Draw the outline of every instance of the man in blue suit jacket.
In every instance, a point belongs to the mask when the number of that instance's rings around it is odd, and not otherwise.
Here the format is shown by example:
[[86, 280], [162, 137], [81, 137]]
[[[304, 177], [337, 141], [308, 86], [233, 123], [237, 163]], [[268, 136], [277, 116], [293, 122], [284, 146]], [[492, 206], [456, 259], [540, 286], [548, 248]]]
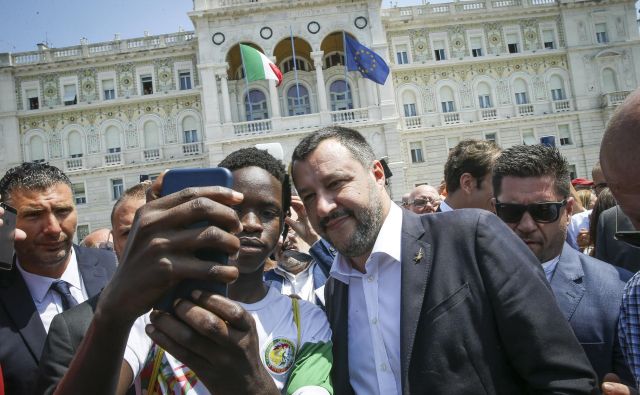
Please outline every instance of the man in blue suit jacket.
[[626, 270], [603, 262], [578, 252], [565, 243], [567, 228], [572, 212], [573, 199], [570, 195], [570, 178], [566, 160], [557, 149], [541, 145], [531, 146], [516, 146], [503, 151], [493, 169], [493, 180], [495, 196], [494, 203], [497, 215], [523, 240], [540, 261], [561, 310], [567, 319], [581, 344], [600, 380], [609, 372], [617, 373], [627, 384], [634, 382], [629, 370], [623, 358], [616, 331], [624, 285], [632, 274]]
[[0, 364], [3, 370], [6, 392], [10, 394], [32, 394], [36, 382], [39, 361], [51, 320], [57, 313], [98, 293], [114, 273], [116, 265], [115, 255], [108, 251], [79, 247], [72, 244], [77, 222], [77, 217], [70, 181], [58, 168], [45, 164], [25, 163], [8, 171], [0, 182], [0, 191], [3, 201], [17, 210], [17, 227], [26, 233], [26, 238], [15, 242], [14, 264], [12, 270], [0, 272]]

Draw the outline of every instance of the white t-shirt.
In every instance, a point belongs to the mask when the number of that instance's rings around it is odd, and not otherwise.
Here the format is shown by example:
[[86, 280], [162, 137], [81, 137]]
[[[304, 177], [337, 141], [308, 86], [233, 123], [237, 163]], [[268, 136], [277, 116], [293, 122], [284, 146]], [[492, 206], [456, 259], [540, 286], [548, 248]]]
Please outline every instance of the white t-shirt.
[[[331, 331], [324, 312], [313, 304], [303, 301], [298, 301], [299, 305], [301, 338], [298, 346], [298, 333], [294, 320], [291, 298], [281, 294], [276, 289], [270, 288], [267, 295], [257, 303], [249, 304], [239, 303], [255, 320], [259, 343], [259, 349], [261, 360], [265, 368], [270, 374], [279, 390], [283, 391], [292, 372], [297, 376], [297, 383], [290, 382], [287, 393], [297, 394], [326, 394], [330, 393], [319, 384], [327, 383], [332, 363], [322, 356], [331, 354]], [[168, 378], [161, 386], [161, 393], [166, 394], [178, 393], [188, 395], [201, 395], [210, 393], [190, 369], [167, 353], [164, 353], [164, 357], [160, 365], [161, 374]], [[151, 341], [136, 339], [142, 334], [148, 339], [143, 329], [142, 333], [132, 330], [127, 347], [131, 344], [131, 355], [135, 355], [134, 361], [127, 360], [136, 376], [144, 369], [145, 374], [150, 371], [158, 352], [158, 347], [151, 348]], [[149, 345], [145, 350], [150, 353], [141, 359], [142, 351], [141, 347], [147, 341]], [[143, 391], [148, 387], [148, 377], [142, 377]]]

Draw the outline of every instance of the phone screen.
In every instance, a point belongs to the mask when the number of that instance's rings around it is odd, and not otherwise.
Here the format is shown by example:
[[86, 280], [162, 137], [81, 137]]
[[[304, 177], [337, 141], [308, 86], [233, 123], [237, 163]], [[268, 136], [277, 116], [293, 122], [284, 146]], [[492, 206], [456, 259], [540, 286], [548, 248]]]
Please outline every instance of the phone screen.
[[16, 210], [13, 208], [1, 202], [0, 205], [4, 210], [4, 214], [2, 217], [2, 225], [0, 225], [0, 270], [11, 270], [13, 262], [14, 248], [14, 236], [16, 225]]

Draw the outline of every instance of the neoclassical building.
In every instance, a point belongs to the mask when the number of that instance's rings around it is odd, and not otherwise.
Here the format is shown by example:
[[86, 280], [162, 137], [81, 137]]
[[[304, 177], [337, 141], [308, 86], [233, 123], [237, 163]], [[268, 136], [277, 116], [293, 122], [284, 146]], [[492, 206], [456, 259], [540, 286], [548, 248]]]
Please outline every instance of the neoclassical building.
[[[603, 130], [614, 109], [638, 84], [640, 76], [640, 47], [634, 2], [625, 0], [574, 1], [570, 0], [479, 0], [383, 9], [380, 1], [286, 0], [193, 0], [193, 31], [110, 41], [63, 48], [40, 46], [37, 51], [0, 55], [0, 171], [24, 161], [46, 161], [63, 169], [70, 176], [79, 213], [78, 238], [99, 227], [108, 226], [111, 207], [123, 190], [145, 178], [153, 178], [166, 168], [214, 166], [232, 150], [257, 144], [280, 143], [286, 160], [303, 135], [320, 127], [336, 124], [354, 127], [365, 135], [380, 158], [385, 158], [393, 174], [389, 189], [395, 200], [419, 183], [439, 184], [448, 150], [464, 138], [492, 139], [504, 147], [553, 141], [569, 159], [573, 175], [587, 177], [597, 158]], [[343, 34], [350, 35], [385, 58], [392, 70], [384, 86], [344, 70]], [[249, 44], [273, 59], [285, 76], [279, 87], [272, 81], [245, 82], [238, 44]]]

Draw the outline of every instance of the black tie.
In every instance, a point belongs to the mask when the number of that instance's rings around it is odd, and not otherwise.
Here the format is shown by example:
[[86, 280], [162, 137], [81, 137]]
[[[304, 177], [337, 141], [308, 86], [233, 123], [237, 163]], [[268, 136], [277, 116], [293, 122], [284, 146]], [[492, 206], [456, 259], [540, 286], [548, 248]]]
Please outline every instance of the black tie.
[[69, 287], [66, 281], [62, 280], [55, 280], [51, 285], [51, 289], [58, 293], [61, 297], [62, 306], [64, 311], [79, 304], [76, 299], [71, 295]]

